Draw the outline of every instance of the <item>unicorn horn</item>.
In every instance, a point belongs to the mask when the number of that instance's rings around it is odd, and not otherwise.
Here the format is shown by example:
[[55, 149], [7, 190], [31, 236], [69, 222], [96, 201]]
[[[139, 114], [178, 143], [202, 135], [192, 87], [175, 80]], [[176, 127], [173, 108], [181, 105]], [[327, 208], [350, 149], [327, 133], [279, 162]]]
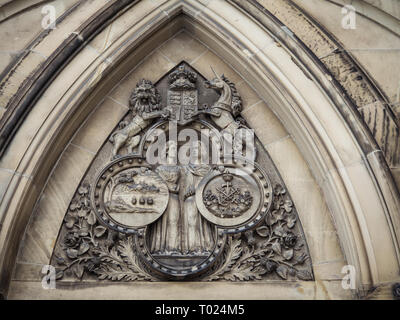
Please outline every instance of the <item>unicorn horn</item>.
[[211, 69], [217, 78], [220, 79], [220, 78], [212, 67], [211, 65], [210, 67]]

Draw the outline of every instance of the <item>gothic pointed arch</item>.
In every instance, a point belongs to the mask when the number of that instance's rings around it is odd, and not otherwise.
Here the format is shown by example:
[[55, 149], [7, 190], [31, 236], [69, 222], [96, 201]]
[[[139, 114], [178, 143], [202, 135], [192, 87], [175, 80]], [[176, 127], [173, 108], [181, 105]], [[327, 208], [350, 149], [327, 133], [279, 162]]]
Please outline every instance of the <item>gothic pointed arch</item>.
[[[279, 297], [315, 297], [359, 297], [367, 294], [369, 289], [397, 281], [399, 273], [399, 195], [388, 165], [396, 160], [396, 149], [368, 128], [368, 115], [357, 107], [366, 101], [385, 105], [385, 97], [348, 55], [334, 50], [337, 44], [293, 6], [282, 0], [281, 12], [271, 2], [211, 1], [104, 1], [80, 3], [59, 20], [59, 28], [43, 33], [17, 58], [2, 82], [1, 157], [0, 164], [5, 186], [2, 190], [0, 243], [1, 291], [10, 297], [71, 297], [70, 280], [74, 282], [74, 294], [96, 297], [96, 290], [85, 286], [86, 281], [105, 281], [113, 296], [114, 280], [172, 279], [183, 270], [189, 279], [220, 280], [205, 282], [196, 294], [200, 298], [222, 290], [230, 297], [268, 298]], [[175, 120], [179, 128], [209, 126], [220, 130], [216, 114], [206, 114], [206, 103], [211, 109], [221, 96], [220, 92], [205, 87], [215, 77], [210, 64], [222, 80], [222, 72], [236, 90], [236, 110], [232, 110], [232, 118], [243, 117], [241, 124], [255, 130], [257, 155], [251, 179], [242, 181], [228, 168], [212, 168], [198, 189], [205, 193], [186, 194], [201, 204], [200, 217], [215, 226], [211, 254], [188, 263], [186, 257], [156, 257], [158, 221], [162, 220], [170, 204], [186, 203], [162, 177], [165, 173], [146, 163], [141, 152], [147, 148], [142, 135], [152, 129], [170, 129], [161, 119]], [[207, 200], [218, 199], [222, 184], [240, 184], [241, 216], [249, 212], [248, 220], [223, 226], [221, 208]], [[187, 82], [187, 96], [163, 84], [172, 72], [180, 73], [180, 66], [197, 76], [196, 90]], [[42, 266], [56, 263], [58, 272], [59, 288], [56, 293], [41, 289]], [[131, 298], [154, 295], [154, 287], [143, 281], [120, 285], [121, 293]], [[340, 290], [341, 270], [344, 265], [353, 265], [357, 279], [355, 291]], [[156, 198], [151, 196], [127, 197], [135, 187], [165, 193], [157, 199], [157, 209], [152, 211]], [[132, 212], [138, 205], [156, 219], [136, 222]], [[395, 116], [387, 109], [387, 119], [388, 135], [396, 135]], [[182, 282], [176, 288], [176, 298], [185, 297], [191, 289]], [[147, 88], [152, 103], [137, 105], [138, 97]], [[158, 114], [154, 117], [133, 120], [138, 112]], [[166, 106], [176, 105], [181, 112], [163, 112]], [[241, 293], [229, 281], [253, 280], [241, 283]], [[46, 59], [32, 67], [37, 52]], [[255, 252], [262, 243], [270, 240], [266, 251]], [[139, 275], [130, 268], [136, 263], [145, 274]], [[315, 38], [304, 37], [303, 30], [315, 31]], [[186, 168], [184, 176], [197, 176], [194, 169]], [[117, 187], [113, 189], [109, 181], [124, 180]], [[230, 254], [234, 262], [224, 269], [224, 264]], [[96, 185], [103, 200], [96, 204]], [[260, 192], [246, 194], [254, 184]], [[190, 121], [198, 111], [202, 120]], [[75, 9], [85, 9], [85, 20]], [[117, 276], [109, 269], [127, 271]], [[246, 258], [250, 265], [234, 263]], [[254, 291], [255, 280], [262, 289]], [[219, 266], [228, 272], [218, 274]], [[181, 105], [180, 98], [190, 102]], [[141, 290], [132, 292], [132, 285]], [[241, 171], [246, 163], [239, 163]]]

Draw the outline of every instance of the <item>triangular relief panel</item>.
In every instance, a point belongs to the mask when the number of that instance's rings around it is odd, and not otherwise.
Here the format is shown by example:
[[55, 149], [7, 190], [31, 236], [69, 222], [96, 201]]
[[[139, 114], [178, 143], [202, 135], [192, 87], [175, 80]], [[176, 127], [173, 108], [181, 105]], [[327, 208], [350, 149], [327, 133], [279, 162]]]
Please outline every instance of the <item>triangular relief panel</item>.
[[235, 85], [222, 75], [215, 74], [215, 78], [207, 80], [187, 63], [183, 61], [154, 84], [147, 80], [141, 80], [133, 89], [129, 102], [130, 110], [111, 134], [88, 169], [67, 210], [51, 260], [57, 271], [57, 279], [83, 281], [160, 281], [171, 280], [222, 281], [313, 280], [312, 266], [306, 241], [296, 209], [285, 186], [270, 157], [251, 129], [240, 116], [242, 101]]

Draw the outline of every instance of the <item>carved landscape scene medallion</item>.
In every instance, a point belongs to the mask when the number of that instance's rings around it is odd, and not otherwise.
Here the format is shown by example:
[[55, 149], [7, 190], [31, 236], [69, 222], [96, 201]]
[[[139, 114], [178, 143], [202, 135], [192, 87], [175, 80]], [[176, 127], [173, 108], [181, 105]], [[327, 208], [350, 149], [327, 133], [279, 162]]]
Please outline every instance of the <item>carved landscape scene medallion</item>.
[[98, 216], [104, 219], [105, 222], [116, 226], [136, 228], [145, 226], [155, 221], [163, 214], [167, 207], [169, 199], [169, 191], [166, 183], [158, 174], [149, 167], [143, 166], [134, 159], [127, 159], [107, 166], [97, 183], [94, 195], [94, 208]]
[[226, 281], [313, 279], [310, 257], [296, 210], [280, 176], [264, 148], [240, 116], [242, 101], [235, 85], [222, 75], [208, 80], [183, 61], [156, 83], [144, 79], [138, 82], [129, 99], [129, 111], [109, 137], [86, 174], [69, 205], [51, 260], [57, 267], [57, 279], [64, 279], [126, 281], [163, 281], [167, 280]]

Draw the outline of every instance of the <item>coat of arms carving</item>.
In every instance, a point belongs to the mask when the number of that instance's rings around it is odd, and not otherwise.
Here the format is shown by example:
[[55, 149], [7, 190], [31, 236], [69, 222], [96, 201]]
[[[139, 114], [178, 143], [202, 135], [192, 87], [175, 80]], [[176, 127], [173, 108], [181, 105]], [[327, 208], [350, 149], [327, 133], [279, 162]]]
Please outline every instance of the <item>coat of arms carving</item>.
[[206, 281], [221, 280], [235, 281], [273, 279], [296, 279], [309, 280], [313, 278], [308, 250], [296, 210], [269, 156], [240, 115], [242, 102], [235, 85], [222, 75], [208, 80], [186, 63], [182, 62], [156, 83], [146, 80], [139, 81], [133, 91], [129, 103], [131, 109], [114, 131], [85, 176], [72, 201], [66, 214], [52, 259], [58, 267], [58, 279], [73, 278], [119, 281], [200, 280]]

